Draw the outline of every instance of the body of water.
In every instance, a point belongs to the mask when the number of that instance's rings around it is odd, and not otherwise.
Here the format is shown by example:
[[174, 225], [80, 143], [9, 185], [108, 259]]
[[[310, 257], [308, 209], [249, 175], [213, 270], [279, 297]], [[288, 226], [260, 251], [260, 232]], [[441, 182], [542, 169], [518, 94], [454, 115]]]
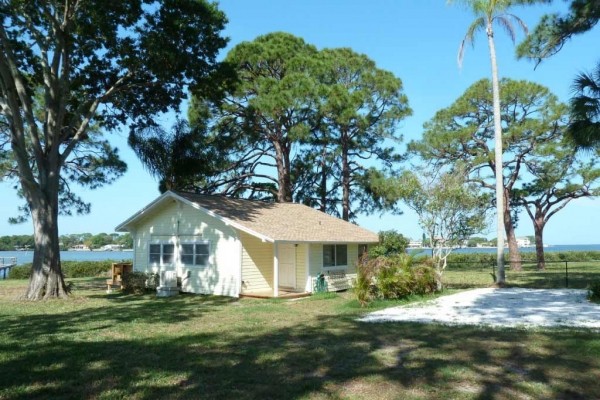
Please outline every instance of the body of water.
[[[61, 261], [101, 261], [105, 260], [124, 261], [132, 261], [133, 257], [133, 251], [61, 251]], [[29, 263], [31, 263], [33, 259], [33, 251], [0, 251], [0, 257], [16, 257], [18, 265]]]
[[[133, 257], [133, 251], [61, 251], [61, 260], [66, 261], [101, 261], [105, 260], [124, 261], [132, 261]], [[552, 245], [545, 248], [545, 252], [591, 251], [600, 251], [600, 244], [590, 244], [588, 245]], [[33, 251], [0, 251], [0, 257], [17, 257], [17, 264], [22, 264], [31, 263], [33, 258]], [[497, 248], [463, 248], [452, 251], [455, 253], [495, 253]], [[422, 253], [429, 254], [432, 250], [426, 247], [422, 249], [410, 249], [409, 253], [413, 254]], [[535, 247], [525, 247], [520, 249], [521, 252], [535, 252]], [[508, 248], [504, 251], [508, 254]]]
[[[600, 244], [589, 244], [585, 245], [550, 245], [544, 248], [545, 252], [558, 252], [581, 251], [600, 251]], [[453, 253], [465, 254], [476, 253], [496, 253], [496, 247], [491, 248], [462, 248], [453, 250]], [[416, 254], [422, 252], [426, 254], [432, 253], [430, 248], [425, 248], [421, 249], [410, 249], [409, 254]], [[518, 250], [523, 253], [534, 252], [536, 251], [535, 247], [523, 247]], [[505, 248], [505, 253], [508, 254], [508, 248]]]

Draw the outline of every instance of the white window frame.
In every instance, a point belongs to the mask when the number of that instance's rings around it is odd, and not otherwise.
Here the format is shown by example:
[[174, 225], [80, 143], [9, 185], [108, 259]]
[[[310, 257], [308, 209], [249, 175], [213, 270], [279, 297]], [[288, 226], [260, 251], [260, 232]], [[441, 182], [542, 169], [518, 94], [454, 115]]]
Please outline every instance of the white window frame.
[[[206, 240], [187, 240], [181, 242], [179, 248], [179, 258], [178, 260], [181, 265], [187, 268], [208, 268], [211, 264], [211, 246], [210, 241]], [[196, 258], [199, 254], [196, 253], [196, 245], [207, 245], [207, 260], [205, 265], [199, 265], [194, 263], [190, 264], [183, 263], [183, 254], [184, 256], [183, 247], [185, 245], [194, 245], [194, 252], [192, 256], [195, 262]]]
[[[322, 255], [322, 269], [326, 271], [334, 270], [347, 269], [348, 267], [348, 244], [341, 243], [337, 244], [333, 244], [325, 243], [327, 244], [323, 244]], [[324, 257], [325, 259], [325, 246], [333, 246], [334, 248], [334, 265], [330, 266], [325, 266]], [[337, 247], [340, 246], [345, 246], [346, 248], [346, 264], [341, 265], [337, 265]]]
[[[177, 246], [172, 241], [168, 241], [162, 240], [164, 241], [151, 241], [148, 246], [148, 264], [153, 267], [156, 266], [162, 267], [165, 266], [175, 266], [176, 264], [178, 254], [177, 253]], [[166, 245], [174, 246], [173, 247], [172, 261], [169, 263], [163, 263], [164, 255], [164, 246]], [[151, 246], [156, 245], [160, 246], [160, 253], [151, 253]], [[151, 261], [151, 254], [159, 254], [160, 260], [159, 262]]]

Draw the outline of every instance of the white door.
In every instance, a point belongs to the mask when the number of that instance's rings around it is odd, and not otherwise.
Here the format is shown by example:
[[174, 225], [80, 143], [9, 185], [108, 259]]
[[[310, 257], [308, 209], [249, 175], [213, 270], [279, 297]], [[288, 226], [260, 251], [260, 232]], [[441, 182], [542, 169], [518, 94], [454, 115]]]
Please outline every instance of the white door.
[[294, 244], [278, 244], [279, 262], [279, 286], [286, 287], [295, 288], [296, 284], [296, 248]]

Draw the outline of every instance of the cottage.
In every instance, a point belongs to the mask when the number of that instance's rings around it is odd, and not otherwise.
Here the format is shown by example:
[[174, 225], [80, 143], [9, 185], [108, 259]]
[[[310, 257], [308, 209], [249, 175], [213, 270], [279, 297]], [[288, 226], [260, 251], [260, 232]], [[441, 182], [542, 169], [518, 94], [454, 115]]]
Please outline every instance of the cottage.
[[356, 266], [359, 255], [366, 251], [369, 245], [378, 242], [379, 235], [301, 204], [289, 203], [273, 203], [169, 191], [165, 193], [117, 227], [118, 232], [130, 231], [134, 241], [134, 271], [165, 273], [176, 276], [183, 292], [223, 295], [237, 297], [241, 295], [265, 295], [277, 297], [284, 292], [313, 292], [317, 278], [322, 272], [328, 280], [330, 289], [348, 288], [356, 274]]

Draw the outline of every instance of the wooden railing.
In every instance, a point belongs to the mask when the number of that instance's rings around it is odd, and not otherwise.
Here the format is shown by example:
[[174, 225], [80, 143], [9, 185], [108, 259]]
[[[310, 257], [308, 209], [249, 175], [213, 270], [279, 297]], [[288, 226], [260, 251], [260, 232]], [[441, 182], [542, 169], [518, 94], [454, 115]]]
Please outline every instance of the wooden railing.
[[0, 279], [6, 279], [8, 276], [11, 268], [17, 264], [17, 258], [15, 257], [0, 257]]

